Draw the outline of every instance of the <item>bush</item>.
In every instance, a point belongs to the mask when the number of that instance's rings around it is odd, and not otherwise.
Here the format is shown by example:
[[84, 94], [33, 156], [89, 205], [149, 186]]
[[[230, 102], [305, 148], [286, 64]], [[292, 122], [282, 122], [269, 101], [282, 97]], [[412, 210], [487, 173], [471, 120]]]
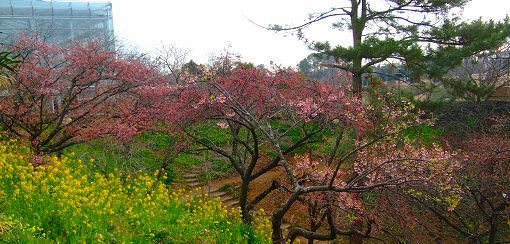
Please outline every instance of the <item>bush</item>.
[[59, 159], [55, 157], [42, 157], [31, 154], [27, 147], [19, 146], [17, 141], [0, 141], [0, 201], [2, 205], [0, 220], [0, 239], [12, 242], [37, 242], [44, 241], [67, 242], [161, 242], [194, 243], [212, 242], [223, 243], [264, 243], [271, 242], [267, 230], [261, 229], [263, 225], [256, 225], [257, 229], [243, 224], [238, 210], [230, 211], [221, 205], [219, 199], [205, 201], [185, 195], [183, 191], [172, 192], [152, 174], [141, 173], [135, 176], [122, 177], [117, 171], [105, 175], [93, 172], [90, 165], [66, 156]]
[[423, 108], [437, 116], [437, 120], [436, 125], [445, 129], [450, 132], [462, 134], [469, 133], [489, 132], [500, 118], [507, 118], [510, 111], [510, 102], [504, 101], [487, 101], [479, 103], [475, 103], [467, 101], [458, 101], [456, 102], [448, 102], [431, 104]]
[[94, 164], [97, 171], [107, 174], [112, 173], [116, 169], [121, 169], [125, 173], [132, 173], [140, 170], [149, 172], [160, 168], [162, 160], [162, 156], [156, 154], [154, 150], [148, 147], [148, 146], [145, 142], [137, 141], [128, 142], [126, 145], [122, 145], [112, 140], [104, 139], [99, 139], [92, 141], [83, 143], [72, 146], [65, 150], [65, 153], [72, 153], [76, 155], [76, 158], [86, 161], [90, 158], [95, 158]]

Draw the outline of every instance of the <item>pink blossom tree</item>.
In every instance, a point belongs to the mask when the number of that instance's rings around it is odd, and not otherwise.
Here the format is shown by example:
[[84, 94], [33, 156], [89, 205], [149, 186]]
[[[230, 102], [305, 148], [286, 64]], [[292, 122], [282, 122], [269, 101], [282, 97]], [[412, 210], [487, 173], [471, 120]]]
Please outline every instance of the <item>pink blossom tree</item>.
[[114, 135], [118, 138], [126, 139], [137, 133], [151, 122], [150, 110], [151, 100], [146, 98], [151, 97], [161, 84], [157, 70], [134, 58], [126, 58], [118, 53], [103, 46], [96, 42], [83, 43], [75, 42], [66, 47], [45, 43], [33, 38], [22, 37], [12, 46], [12, 51], [20, 55], [19, 69], [12, 75], [7, 96], [0, 99], [0, 126], [9, 133], [28, 140], [33, 150], [38, 153], [48, 153], [59, 152], [68, 146], [108, 135]]
[[[383, 222], [377, 218], [387, 219], [387, 212], [395, 212], [388, 209], [381, 211], [380, 207], [391, 205], [396, 209], [407, 206], [406, 202], [401, 202], [387, 195], [393, 192], [403, 192], [425, 186], [440, 190], [443, 195], [454, 195], [458, 190], [451, 176], [459, 167], [455, 152], [449, 152], [436, 145], [429, 147], [417, 145], [404, 137], [402, 133], [405, 129], [417, 124], [424, 123], [412, 111], [412, 105], [404, 101], [385, 100], [390, 94], [378, 97], [379, 104], [375, 103], [371, 106], [365, 106], [365, 113], [359, 116], [366, 116], [370, 123], [364, 123], [359, 128], [357, 137], [352, 142], [352, 147], [342, 153], [333, 152], [326, 156], [322, 162], [307, 158], [301, 158], [294, 166], [284, 156], [280, 162], [287, 173], [288, 186], [283, 189], [288, 193], [285, 203], [272, 214], [273, 242], [278, 243], [301, 236], [311, 240], [332, 240], [339, 236], [349, 236], [354, 243], [359, 243], [364, 238], [377, 238], [377, 230], [383, 229]], [[295, 205], [303, 204], [308, 208], [309, 226], [293, 227], [285, 238], [282, 234], [281, 227], [283, 217]], [[278, 139], [269, 127], [264, 133], [272, 143], [276, 151], [280, 152]], [[339, 136], [335, 144], [346, 144]], [[401, 225], [410, 224], [407, 220]]]
[[[248, 199], [249, 185], [254, 180], [279, 166], [281, 156], [275, 156], [266, 164], [261, 163], [262, 152], [267, 146], [267, 139], [262, 135], [258, 126], [249, 119], [247, 115], [253, 116], [260, 122], [282, 121], [288, 126], [298, 131], [298, 138], [281, 137], [284, 144], [283, 155], [287, 155], [300, 148], [312, 143], [324, 140], [321, 135], [326, 127], [321, 123], [310, 124], [312, 118], [317, 117], [319, 112], [333, 112], [339, 108], [335, 102], [346, 98], [342, 90], [337, 87], [306, 80], [301, 74], [293, 70], [281, 69], [270, 71], [264, 69], [248, 68], [236, 64], [229, 68], [223, 63], [221, 68], [213, 68], [209, 70], [204, 70], [202, 77], [190, 81], [186, 84], [176, 86], [179, 94], [178, 102], [166, 103], [172, 106], [170, 110], [176, 112], [168, 117], [173, 122], [179, 124], [184, 133], [206, 149], [210, 150], [227, 159], [241, 177], [240, 198], [240, 204], [243, 214], [243, 218], [247, 221], [251, 220], [250, 213], [254, 206], [270, 193], [280, 186], [276, 183], [271, 185], [259, 195], [253, 199]], [[192, 125], [204, 122], [223, 128], [231, 138], [229, 145], [215, 145], [211, 139], [206, 137], [199, 137]], [[337, 113], [338, 118], [345, 119], [343, 113]], [[297, 113], [288, 113], [293, 110]]]
[[405, 197], [410, 199], [414, 203], [414, 207], [428, 210], [431, 216], [425, 219], [439, 224], [433, 227], [439, 238], [451, 237], [475, 243], [498, 243], [508, 237], [508, 228], [510, 216], [510, 186], [509, 181], [510, 169], [509, 165], [510, 153], [510, 142], [506, 134], [495, 133], [493, 134], [477, 135], [465, 140], [459, 147], [467, 153], [461, 162], [463, 166], [452, 175], [453, 179], [460, 190], [456, 198], [438, 198], [439, 194], [435, 188], [420, 188], [415, 191], [406, 193]]
[[[352, 96], [343, 88], [334, 84], [308, 80], [298, 73], [289, 69], [270, 70], [251, 68], [227, 62], [220, 67], [203, 70], [202, 75], [177, 88], [179, 96], [173, 104], [171, 118], [180, 125], [183, 132], [206, 149], [226, 158], [241, 178], [240, 195], [240, 205], [244, 221], [250, 222], [250, 210], [274, 191], [282, 192], [286, 196], [281, 206], [271, 213], [273, 241], [279, 243], [301, 236], [311, 240], [331, 240], [340, 235], [349, 236], [353, 239], [371, 237], [378, 214], [368, 207], [365, 197], [367, 193], [383, 196], [383, 190], [393, 189], [404, 190], [432, 181], [446, 193], [454, 189], [449, 178], [450, 174], [458, 166], [453, 159], [455, 154], [444, 150], [439, 146], [425, 147], [414, 144], [401, 135], [405, 129], [426, 122], [422, 121], [411, 104], [405, 101], [395, 101], [389, 93], [381, 92], [371, 102], [362, 96]], [[292, 207], [302, 204], [309, 207], [311, 225], [293, 227], [287, 236], [283, 237], [282, 224], [285, 216]], [[210, 138], [195, 132], [194, 125], [205, 122], [223, 128], [230, 137], [228, 145], [218, 145]], [[285, 174], [284, 178], [273, 180], [266, 189], [249, 199], [250, 185], [254, 180], [280, 168]], [[309, 160], [302, 158], [293, 163], [288, 160], [302, 149], [312, 150], [312, 146], [330, 146], [331, 150], [326, 153], [311, 152]], [[354, 216], [355, 220], [341, 226], [340, 222], [346, 216]], [[271, 156], [267, 163], [260, 160], [263, 156]], [[331, 142], [331, 134], [336, 135]]]

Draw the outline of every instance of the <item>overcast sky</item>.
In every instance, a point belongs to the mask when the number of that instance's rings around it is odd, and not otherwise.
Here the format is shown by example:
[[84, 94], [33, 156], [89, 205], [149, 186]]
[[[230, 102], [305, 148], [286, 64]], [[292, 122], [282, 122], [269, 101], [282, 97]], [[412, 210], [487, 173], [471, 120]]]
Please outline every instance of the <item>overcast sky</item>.
[[[206, 62], [211, 55], [219, 53], [229, 46], [229, 51], [240, 54], [244, 60], [258, 64], [267, 64], [271, 61], [286, 66], [294, 66], [310, 53], [305, 44], [294, 36], [287, 36], [283, 34], [265, 30], [251, 23], [249, 19], [262, 25], [273, 24], [297, 24], [305, 20], [309, 13], [317, 12], [338, 6], [339, 0], [224, 0], [149, 0], [140, 1], [132, 0], [111, 0], [113, 7], [113, 13], [115, 33], [121, 40], [146, 52], [150, 52], [163, 43], [171, 44], [191, 50], [190, 57], [199, 62]], [[503, 19], [506, 14], [510, 14], [510, 0], [473, 0], [466, 6], [463, 17], [467, 19], [475, 19], [479, 17], [486, 19]], [[306, 32], [307, 36], [315, 40], [349, 43], [349, 34], [331, 29], [328, 23], [317, 23]]]

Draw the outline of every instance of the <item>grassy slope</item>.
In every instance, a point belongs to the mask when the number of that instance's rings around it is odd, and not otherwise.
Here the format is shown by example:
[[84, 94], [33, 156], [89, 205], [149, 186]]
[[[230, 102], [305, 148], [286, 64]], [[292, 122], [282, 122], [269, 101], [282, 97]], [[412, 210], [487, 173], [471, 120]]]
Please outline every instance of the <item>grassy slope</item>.
[[[190, 199], [181, 192], [173, 192], [151, 174], [139, 173], [134, 176], [124, 177], [116, 170], [106, 175], [96, 173], [91, 164], [75, 160], [72, 156], [59, 159], [55, 157], [41, 158], [34, 156], [24, 147], [17, 145], [16, 141], [5, 141], [0, 141], [0, 199], [2, 203], [0, 211], [0, 239], [8, 241], [23, 242], [45, 241], [72, 242], [95, 242], [99, 241], [114, 242], [149, 242], [194, 243], [210, 242], [223, 243], [261, 243], [268, 242], [269, 234], [267, 221], [259, 221], [256, 228], [243, 224], [237, 211], [229, 212], [217, 201], [208, 201], [204, 202], [200, 199]], [[42, 162], [44, 166], [33, 167], [31, 162]]]

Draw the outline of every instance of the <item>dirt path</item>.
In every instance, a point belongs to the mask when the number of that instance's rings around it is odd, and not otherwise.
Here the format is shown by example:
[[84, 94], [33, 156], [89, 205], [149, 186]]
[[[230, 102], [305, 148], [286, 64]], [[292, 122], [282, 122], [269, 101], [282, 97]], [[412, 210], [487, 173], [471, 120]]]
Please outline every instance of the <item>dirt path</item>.
[[[184, 179], [183, 184], [176, 185], [179, 188], [184, 188], [191, 191], [191, 196], [201, 196], [206, 199], [219, 198], [224, 206], [231, 207], [239, 207], [239, 201], [237, 192], [241, 181], [238, 175], [216, 179], [206, 183], [205, 184], [198, 179], [201, 172], [201, 167], [197, 167], [182, 174]], [[271, 184], [273, 179], [279, 179], [286, 176], [282, 170], [276, 169], [265, 174], [254, 181], [250, 184], [249, 199], [253, 199], [258, 194], [266, 189]], [[272, 212], [281, 202], [282, 197], [274, 193], [272, 193], [259, 203], [252, 211], [257, 212], [262, 208], [266, 212]], [[286, 229], [290, 227], [287, 220], [282, 228]], [[288, 219], [291, 220], [292, 216]]]
[[191, 189], [191, 196], [201, 196], [206, 199], [219, 198], [223, 205], [229, 207], [238, 207], [239, 203], [238, 199], [230, 194], [227, 194], [227, 192], [222, 190], [223, 184], [208, 184], [204, 185], [199, 179], [200, 172], [196, 171], [193, 171], [183, 174], [184, 182], [187, 187]]

